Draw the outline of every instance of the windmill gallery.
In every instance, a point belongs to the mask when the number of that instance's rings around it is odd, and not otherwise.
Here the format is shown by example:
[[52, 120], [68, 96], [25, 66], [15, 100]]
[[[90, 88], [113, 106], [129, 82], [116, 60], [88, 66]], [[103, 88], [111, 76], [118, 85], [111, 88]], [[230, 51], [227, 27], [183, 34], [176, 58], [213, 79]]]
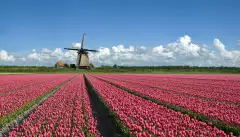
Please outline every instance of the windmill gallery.
[[77, 53], [76, 68], [81, 69], [86, 69], [90, 68], [90, 66], [88, 52], [99, 52], [96, 50], [84, 49], [83, 46], [85, 33], [84, 32], [81, 43], [81, 47], [79, 49], [77, 48], [63, 48], [66, 50], [73, 50], [77, 51], [78, 55]]

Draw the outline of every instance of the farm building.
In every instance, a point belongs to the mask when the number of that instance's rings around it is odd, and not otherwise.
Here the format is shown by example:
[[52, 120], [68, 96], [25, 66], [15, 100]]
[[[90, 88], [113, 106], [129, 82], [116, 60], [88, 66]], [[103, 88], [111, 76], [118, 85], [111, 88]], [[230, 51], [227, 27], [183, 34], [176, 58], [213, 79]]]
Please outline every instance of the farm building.
[[59, 61], [55, 64], [55, 68], [64, 68], [64, 63], [60, 61]]

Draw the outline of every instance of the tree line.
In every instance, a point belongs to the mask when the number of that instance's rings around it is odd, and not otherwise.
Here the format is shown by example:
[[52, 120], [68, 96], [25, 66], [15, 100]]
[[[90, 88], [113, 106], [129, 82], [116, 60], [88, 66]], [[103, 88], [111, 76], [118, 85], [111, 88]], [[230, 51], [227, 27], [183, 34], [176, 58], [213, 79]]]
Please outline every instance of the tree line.
[[104, 71], [111, 71], [128, 72], [208, 72], [225, 73], [240, 73], [240, 68], [238, 67], [234, 67], [218, 66], [220, 67], [212, 66], [207, 67], [193, 66], [117, 66], [116, 64], [112, 66], [103, 66], [96, 68], [96, 69]]
[[[78, 71], [91, 72], [96, 72], [111, 73], [109, 72], [129, 73], [133, 72], [134, 73], [139, 73], [144, 72], [142, 73], [161, 72], [206, 72], [213, 73], [211, 72], [218, 73], [240, 73], [240, 68], [238, 67], [226, 67], [222, 66], [218, 67], [211, 66], [209, 67], [189, 66], [119, 66], [115, 64], [116, 65], [110, 66], [105, 66], [95, 67], [92, 63], [91, 66], [91, 70], [80, 70]], [[0, 66], [0, 72], [74, 72], [76, 67], [77, 66], [69, 65], [63, 65], [66, 67], [62, 68], [60, 68], [41, 66]]]

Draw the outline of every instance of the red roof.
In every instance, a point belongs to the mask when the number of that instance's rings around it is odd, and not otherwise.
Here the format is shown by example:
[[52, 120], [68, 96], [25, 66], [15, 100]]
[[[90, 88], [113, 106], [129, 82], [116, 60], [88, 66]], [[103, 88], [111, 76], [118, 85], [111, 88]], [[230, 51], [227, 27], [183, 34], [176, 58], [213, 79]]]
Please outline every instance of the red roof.
[[63, 67], [64, 67], [64, 66], [63, 62], [59, 61], [57, 63], [58, 66]]

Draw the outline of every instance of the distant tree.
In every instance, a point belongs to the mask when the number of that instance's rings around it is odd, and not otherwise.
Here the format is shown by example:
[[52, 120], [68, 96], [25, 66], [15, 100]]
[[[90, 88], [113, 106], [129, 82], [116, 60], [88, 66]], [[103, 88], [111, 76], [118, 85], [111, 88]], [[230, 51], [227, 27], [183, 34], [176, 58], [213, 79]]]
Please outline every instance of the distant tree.
[[91, 62], [90, 64], [90, 68], [95, 68], [95, 67]]
[[57, 68], [57, 64], [56, 63], [54, 67]]
[[69, 64], [65, 63], [64, 66], [65, 68], [69, 68]]
[[76, 65], [74, 64], [70, 64], [70, 68], [76, 68]]
[[114, 63], [113, 68], [117, 69], [119, 67], [115, 64]]

